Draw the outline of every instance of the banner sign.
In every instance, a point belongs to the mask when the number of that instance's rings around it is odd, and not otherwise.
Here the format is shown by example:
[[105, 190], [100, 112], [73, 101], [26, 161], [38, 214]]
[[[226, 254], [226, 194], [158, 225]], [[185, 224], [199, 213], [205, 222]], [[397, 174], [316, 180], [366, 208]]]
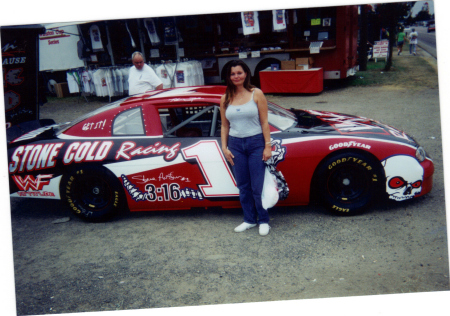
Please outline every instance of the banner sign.
[[389, 42], [388, 40], [385, 40], [381, 41], [376, 41], [373, 47], [373, 58], [387, 58], [389, 49]]
[[4, 83], [3, 87], [4, 91], [4, 105], [6, 125], [7, 128], [22, 122], [39, 119], [38, 102], [38, 62], [39, 58], [38, 45], [38, 35], [46, 29], [38, 25], [36, 28], [2, 27], [1, 32], [2, 66]]

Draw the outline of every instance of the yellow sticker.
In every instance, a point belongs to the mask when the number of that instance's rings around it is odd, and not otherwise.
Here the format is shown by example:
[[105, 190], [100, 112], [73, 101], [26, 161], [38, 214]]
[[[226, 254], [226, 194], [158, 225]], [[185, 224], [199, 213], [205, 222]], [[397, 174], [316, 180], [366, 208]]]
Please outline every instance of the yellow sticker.
[[319, 18], [315, 19], [311, 19], [311, 24], [312, 26], [317, 25], [321, 25], [321, 19]]

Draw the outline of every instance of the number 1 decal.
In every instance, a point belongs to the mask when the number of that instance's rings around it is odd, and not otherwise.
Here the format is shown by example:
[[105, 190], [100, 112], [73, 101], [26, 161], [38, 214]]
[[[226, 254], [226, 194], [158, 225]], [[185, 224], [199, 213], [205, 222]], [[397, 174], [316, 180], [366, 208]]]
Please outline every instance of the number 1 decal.
[[217, 197], [238, 196], [239, 192], [234, 178], [228, 165], [216, 140], [212, 140], [208, 141], [200, 141], [189, 147], [182, 149], [184, 159], [195, 159], [198, 164], [207, 183], [206, 185], [199, 185], [199, 187], [205, 197]]

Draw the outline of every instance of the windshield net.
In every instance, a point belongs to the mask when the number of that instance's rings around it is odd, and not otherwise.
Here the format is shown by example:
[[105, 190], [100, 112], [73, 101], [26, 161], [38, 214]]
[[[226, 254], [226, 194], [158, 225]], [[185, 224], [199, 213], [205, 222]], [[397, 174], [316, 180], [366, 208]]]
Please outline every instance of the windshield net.
[[280, 130], [283, 131], [295, 125], [296, 125], [297, 121], [295, 115], [289, 111], [273, 103], [269, 102], [268, 103], [268, 120], [270, 124], [276, 127]]

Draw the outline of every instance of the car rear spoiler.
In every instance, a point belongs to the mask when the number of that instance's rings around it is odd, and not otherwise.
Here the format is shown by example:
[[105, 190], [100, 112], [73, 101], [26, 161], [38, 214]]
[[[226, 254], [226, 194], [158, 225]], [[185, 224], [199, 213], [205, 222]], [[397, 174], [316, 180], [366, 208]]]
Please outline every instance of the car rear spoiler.
[[[54, 125], [57, 123], [52, 119], [40, 119], [42, 120], [37, 120], [24, 122], [10, 127], [10, 128], [6, 129], [7, 143], [10, 144], [11, 142], [28, 133], [41, 128]], [[43, 129], [42, 133], [38, 133], [33, 137], [29, 137], [30, 139], [45, 132]]]

